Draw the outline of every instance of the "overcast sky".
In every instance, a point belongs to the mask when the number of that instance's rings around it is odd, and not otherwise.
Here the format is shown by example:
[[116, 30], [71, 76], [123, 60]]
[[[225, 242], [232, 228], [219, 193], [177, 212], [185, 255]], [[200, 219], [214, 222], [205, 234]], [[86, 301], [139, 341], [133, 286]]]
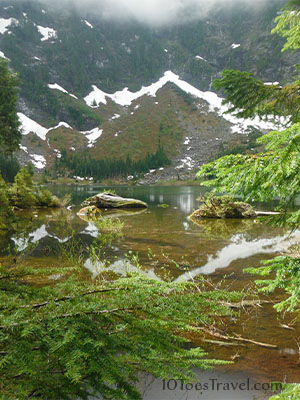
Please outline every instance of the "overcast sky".
[[56, 2], [60, 6], [75, 5], [78, 10], [83, 13], [87, 13], [93, 15], [100, 15], [106, 18], [125, 19], [129, 20], [134, 19], [140, 22], [152, 25], [163, 25], [181, 21], [182, 20], [204, 18], [210, 10], [223, 6], [228, 6], [234, 4], [240, 4], [252, 7], [259, 7], [268, 2], [274, 2], [274, 0], [51, 0], [39, 0], [47, 4], [51, 1], [52, 5]]

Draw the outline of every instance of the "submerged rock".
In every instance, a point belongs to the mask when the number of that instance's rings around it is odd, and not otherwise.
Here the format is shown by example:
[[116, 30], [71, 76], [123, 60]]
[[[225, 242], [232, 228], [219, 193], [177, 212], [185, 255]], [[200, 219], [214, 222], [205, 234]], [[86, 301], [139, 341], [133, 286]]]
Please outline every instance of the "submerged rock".
[[96, 195], [87, 199], [83, 202], [83, 206], [86, 207], [90, 206], [94, 206], [99, 209], [104, 208], [104, 209], [113, 208], [147, 208], [148, 204], [140, 200], [128, 198], [123, 198], [115, 194], [108, 192], [104, 192]]
[[87, 206], [83, 208], [77, 213], [79, 216], [96, 217], [100, 216], [101, 212], [96, 206]]
[[198, 210], [194, 211], [190, 218], [196, 220], [200, 218], [251, 218], [256, 216], [256, 213], [254, 209], [250, 204], [243, 202], [235, 201], [231, 198], [227, 196], [222, 196], [218, 197], [213, 197], [203, 200], [203, 203]]

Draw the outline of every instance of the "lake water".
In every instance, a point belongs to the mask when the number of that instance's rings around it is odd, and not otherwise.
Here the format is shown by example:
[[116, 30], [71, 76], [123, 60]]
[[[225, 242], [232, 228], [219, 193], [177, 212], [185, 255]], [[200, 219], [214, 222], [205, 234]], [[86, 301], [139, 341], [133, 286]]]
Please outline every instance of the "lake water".
[[[130, 251], [137, 253], [144, 273], [156, 279], [163, 279], [166, 272], [175, 280], [188, 280], [200, 274], [204, 274], [210, 277], [214, 284], [224, 278], [229, 289], [240, 289], [252, 286], [254, 277], [242, 272], [245, 267], [260, 266], [260, 261], [274, 256], [299, 240], [299, 232], [290, 235], [279, 228], [272, 227], [261, 220], [203, 220], [197, 225], [187, 218], [198, 206], [197, 198], [205, 191], [199, 187], [163, 187], [129, 186], [112, 188], [121, 196], [137, 198], [148, 203], [149, 209], [132, 213], [124, 211], [104, 212], [104, 216], [110, 218], [118, 217], [124, 224], [122, 238], [105, 245], [105, 256], [112, 262], [106, 271], [113, 275], [123, 275], [129, 270], [134, 269], [133, 265], [125, 261], [125, 255]], [[249, 344], [237, 347], [226, 347], [202, 342], [199, 338], [193, 336], [193, 341], [206, 349], [212, 357], [235, 361], [233, 365], [205, 374], [198, 372], [199, 380], [211, 382], [217, 377], [225, 382], [247, 382], [248, 377], [252, 382], [265, 383], [276, 381], [300, 382], [299, 371], [298, 324], [294, 324], [295, 330], [285, 329], [282, 325], [288, 324], [294, 316], [287, 316], [285, 321], [273, 311], [272, 304], [266, 304], [259, 308], [245, 310], [237, 321], [229, 321], [228, 326], [229, 331], [257, 341], [277, 345], [278, 349], [268, 349]], [[71, 210], [47, 210], [25, 212], [21, 214], [21, 221], [12, 235], [5, 234], [0, 237], [0, 249], [5, 259], [8, 247], [27, 252], [26, 259], [28, 263], [34, 264], [49, 263], [55, 264], [57, 260], [52, 251], [60, 243], [67, 243], [74, 235], [87, 249], [99, 234], [96, 224], [80, 218], [77, 213], [83, 200], [103, 190], [101, 186], [63, 186], [56, 185], [49, 188], [60, 197], [71, 192], [74, 206]], [[195, 389], [182, 391], [179, 385], [166, 387], [161, 381], [147, 382], [145, 378], [140, 385], [145, 385], [144, 398], [156, 400], [173, 399], [233, 399], [246, 400], [255, 398], [267, 398], [260, 389], [256, 394], [251, 391], [219, 390], [200, 391]], [[103, 265], [92, 262], [87, 256], [84, 261], [87, 274], [95, 276], [103, 269]], [[275, 301], [280, 294], [271, 295], [268, 300]], [[268, 209], [273, 205], [259, 205], [260, 208]], [[167, 208], [158, 207], [162, 204], [168, 204]]]

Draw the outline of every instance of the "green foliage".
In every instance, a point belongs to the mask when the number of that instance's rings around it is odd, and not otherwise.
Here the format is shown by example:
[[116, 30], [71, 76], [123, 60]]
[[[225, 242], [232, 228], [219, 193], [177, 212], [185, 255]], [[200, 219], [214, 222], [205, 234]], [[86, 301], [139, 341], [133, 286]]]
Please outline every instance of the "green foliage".
[[[280, 86], [276, 84], [266, 85], [260, 80], [255, 78], [252, 74], [244, 71], [232, 70], [223, 70], [221, 78], [214, 81], [214, 87], [219, 90], [224, 90], [226, 97], [223, 103], [229, 105], [228, 113], [234, 113], [237, 117], [252, 118], [256, 115], [262, 118], [266, 118], [271, 115], [275, 118], [282, 117], [286, 117], [287, 121], [293, 123], [300, 122], [300, 111], [299, 107], [300, 91], [300, 81], [298, 80], [284, 86]], [[298, 0], [291, 0], [284, 8], [282, 12], [275, 20], [277, 24], [271, 33], [277, 33], [287, 39], [282, 51], [289, 49], [295, 50], [300, 47], [300, 37], [299, 33], [300, 19], [300, 6]]]
[[0, 230], [7, 229], [7, 226], [9, 222], [12, 217], [12, 212], [11, 208], [9, 204], [9, 200], [7, 190], [7, 186], [0, 173]]
[[62, 157], [56, 161], [56, 172], [61, 173], [67, 169], [71, 175], [86, 177], [92, 177], [99, 180], [103, 179], [123, 176], [134, 175], [147, 172], [149, 169], [153, 169], [168, 165], [170, 164], [170, 161], [161, 146], [153, 155], [148, 153], [144, 160], [134, 161], [128, 156], [127, 156], [126, 160], [118, 159], [96, 159], [86, 154], [82, 157], [72, 153], [67, 154], [67, 152], [63, 149], [61, 153]]
[[256, 280], [257, 285], [260, 286], [260, 291], [263, 293], [270, 293], [277, 289], [283, 289], [290, 296], [273, 307], [278, 311], [300, 311], [300, 261], [299, 254], [297, 257], [289, 256], [278, 256], [273, 259], [262, 262], [263, 267], [245, 269], [245, 272], [262, 276], [263, 277], [276, 274], [273, 279]]
[[281, 394], [272, 396], [270, 399], [271, 400], [298, 400], [300, 397], [300, 385], [298, 384], [283, 384], [283, 391]]
[[15, 177], [14, 182], [11, 187], [7, 187], [7, 191], [10, 205], [16, 207], [23, 209], [31, 208], [36, 207], [57, 207], [61, 205], [61, 203], [59, 199], [52, 195], [50, 191], [42, 187], [38, 186], [34, 186], [32, 179], [33, 173], [32, 167], [30, 164], [26, 167], [22, 167], [18, 173]]
[[272, 31], [272, 33], [277, 33], [287, 39], [282, 51], [291, 50], [297, 50], [300, 46], [299, 26], [300, 22], [300, 14], [299, 16], [300, 5], [298, 0], [292, 0], [287, 3], [282, 12], [281, 15], [276, 18], [275, 21], [277, 23], [276, 27]]
[[0, 145], [1, 149], [11, 153], [18, 149], [21, 138], [20, 125], [16, 111], [17, 101], [17, 97], [19, 81], [17, 75], [10, 72], [8, 68], [8, 62], [2, 58], [0, 60], [0, 89], [1, 87], [0, 96]]
[[[213, 324], [215, 316], [231, 315], [231, 311], [221, 304], [226, 301], [236, 301], [241, 295], [220, 290], [214, 292], [205, 280], [179, 283], [159, 282], [137, 274], [113, 281], [82, 279], [73, 257], [69, 257], [70, 262], [59, 268], [32, 268], [14, 264], [8, 267], [0, 266], [0, 347], [1, 357], [0, 366], [2, 399], [26, 399], [30, 396], [51, 399], [70, 399], [101, 395], [106, 399], [142, 399], [132, 384], [137, 381], [139, 372], [146, 372], [163, 379], [169, 378], [189, 380], [193, 377], [191, 367], [209, 368], [223, 362], [209, 359], [202, 349], [188, 347], [182, 334], [204, 324]], [[62, 277], [55, 285], [40, 287], [29, 284], [37, 277], [46, 279], [57, 272]]]
[[283, 87], [276, 84], [266, 85], [261, 81], [257, 79], [250, 73], [242, 71], [230, 70], [224, 70], [221, 78], [214, 81], [214, 87], [219, 90], [223, 89], [226, 95], [226, 99], [222, 103], [229, 105], [228, 113], [234, 113], [237, 117], [248, 118], [252, 118], [257, 115], [263, 119], [267, 119], [271, 116], [278, 120], [281, 116], [286, 118], [285, 124], [289, 122], [295, 123], [300, 121], [299, 99], [300, 93], [300, 81], [298, 80]]
[[260, 146], [259, 142], [257, 144], [257, 139], [263, 135], [259, 130], [255, 129], [254, 129], [249, 132], [249, 133], [245, 139], [239, 143], [233, 146], [229, 146], [225, 148], [223, 143], [220, 144], [218, 158], [219, 158], [226, 155], [235, 154], [251, 154], [257, 152], [257, 151]]
[[20, 166], [16, 158], [11, 155], [4, 152], [0, 152], [0, 171], [2, 175], [2, 176], [6, 182], [13, 182], [14, 178], [18, 172], [20, 168]]
[[228, 155], [203, 166], [201, 168], [197, 175], [198, 178], [208, 177], [209, 179], [201, 183], [204, 185], [214, 187], [217, 192], [224, 193], [230, 193], [235, 196], [241, 196], [248, 201], [271, 201], [275, 196], [280, 196], [280, 209], [284, 212], [276, 220], [282, 224], [288, 224], [294, 227], [298, 226], [300, 222], [300, 213], [296, 212], [290, 213], [290, 209], [294, 206], [295, 200], [299, 193], [300, 178], [299, 177], [299, 158], [300, 124], [298, 123], [283, 131], [273, 131], [259, 138], [257, 142], [264, 145], [267, 151], [263, 153], [252, 155]]
[[96, 221], [96, 225], [98, 230], [103, 233], [109, 233], [113, 232], [115, 234], [120, 235], [124, 224], [119, 218], [107, 218], [102, 217]]
[[36, 198], [33, 192], [33, 185], [32, 178], [29, 172], [26, 167], [21, 167], [20, 171], [16, 176], [14, 182], [12, 186], [9, 190], [10, 203], [19, 208], [29, 208], [34, 206], [36, 202]]
[[237, 201], [231, 196], [216, 196], [212, 193], [208, 193], [204, 196], [200, 197], [202, 204], [199, 209], [195, 211], [191, 216], [191, 219], [204, 218], [249, 218], [255, 216], [255, 212], [253, 208], [248, 204], [243, 202]]
[[[299, 94], [300, 80], [283, 87], [276, 85], [266, 85], [246, 72], [227, 70], [222, 73], [222, 78], [215, 81], [215, 88], [224, 90], [227, 97], [224, 103], [229, 105], [229, 112], [241, 117], [253, 117], [257, 115], [261, 118], [265, 118], [271, 115], [275, 117], [285, 116], [293, 124], [282, 132], [274, 131], [257, 139], [257, 143], [265, 146], [266, 151], [256, 155], [228, 155], [203, 166], [197, 174], [198, 178], [209, 178], [202, 184], [214, 187], [216, 192], [238, 195], [248, 200], [265, 201], [270, 201], [277, 195], [280, 199], [280, 209], [282, 213], [277, 218], [273, 218], [273, 222], [282, 225], [289, 225], [295, 228], [299, 227], [300, 221], [300, 210], [293, 211], [296, 198], [300, 192], [299, 174], [300, 170], [299, 156], [300, 124]], [[289, 296], [274, 307], [279, 311], [299, 311], [300, 297], [300, 258], [298, 250], [295, 254], [283, 255], [267, 261], [263, 261], [261, 268], [248, 268], [246, 272], [260, 275], [264, 278], [256, 282], [263, 293], [270, 293], [277, 289], [283, 289]], [[288, 3], [280, 16], [276, 18], [277, 25], [273, 32], [288, 38], [283, 50], [291, 49], [295, 50], [300, 47], [300, 18], [299, 13], [300, 5], [298, 0], [293, 0]], [[298, 399], [300, 394], [300, 385], [287, 385], [282, 393], [271, 398], [273, 400], [287, 400]]]

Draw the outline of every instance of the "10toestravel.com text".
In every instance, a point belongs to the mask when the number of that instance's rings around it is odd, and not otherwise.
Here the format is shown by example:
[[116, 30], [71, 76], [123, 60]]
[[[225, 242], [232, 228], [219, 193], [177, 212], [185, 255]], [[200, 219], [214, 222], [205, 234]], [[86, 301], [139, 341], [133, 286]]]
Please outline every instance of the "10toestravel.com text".
[[283, 384], [281, 383], [269, 383], [251, 382], [249, 378], [242, 382], [223, 382], [219, 379], [215, 378], [211, 378], [204, 382], [186, 383], [182, 381], [178, 381], [173, 379], [169, 380], [163, 380], [163, 391], [173, 391], [177, 390], [186, 391], [248, 391], [266, 391], [270, 390], [275, 391], [282, 390]]

